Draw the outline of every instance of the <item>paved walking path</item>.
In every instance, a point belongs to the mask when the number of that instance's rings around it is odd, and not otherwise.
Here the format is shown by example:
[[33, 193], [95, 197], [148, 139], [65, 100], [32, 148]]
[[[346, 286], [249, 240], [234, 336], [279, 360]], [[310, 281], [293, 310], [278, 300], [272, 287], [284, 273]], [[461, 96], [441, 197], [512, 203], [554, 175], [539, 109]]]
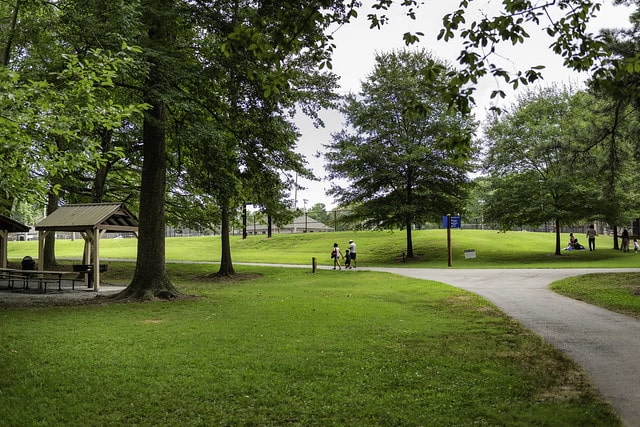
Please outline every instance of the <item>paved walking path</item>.
[[514, 318], [567, 354], [582, 366], [603, 397], [611, 404], [626, 425], [640, 427], [640, 321], [630, 317], [614, 313], [604, 309], [562, 296], [548, 289], [549, 284], [562, 278], [592, 273], [613, 272], [640, 272], [640, 269], [504, 269], [494, 270], [386, 268], [365, 268], [369, 270], [383, 271], [415, 278], [439, 281], [473, 292], [492, 302], [508, 315]]

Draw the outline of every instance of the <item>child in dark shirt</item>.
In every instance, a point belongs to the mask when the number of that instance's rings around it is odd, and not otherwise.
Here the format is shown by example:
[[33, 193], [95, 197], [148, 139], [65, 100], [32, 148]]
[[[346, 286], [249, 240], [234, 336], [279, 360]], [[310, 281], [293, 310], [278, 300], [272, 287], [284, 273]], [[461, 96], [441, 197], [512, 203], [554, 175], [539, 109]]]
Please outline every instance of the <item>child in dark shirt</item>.
[[351, 267], [351, 255], [349, 250], [348, 249], [345, 253], [345, 258], [344, 256], [345, 262], [345, 269], [350, 269]]

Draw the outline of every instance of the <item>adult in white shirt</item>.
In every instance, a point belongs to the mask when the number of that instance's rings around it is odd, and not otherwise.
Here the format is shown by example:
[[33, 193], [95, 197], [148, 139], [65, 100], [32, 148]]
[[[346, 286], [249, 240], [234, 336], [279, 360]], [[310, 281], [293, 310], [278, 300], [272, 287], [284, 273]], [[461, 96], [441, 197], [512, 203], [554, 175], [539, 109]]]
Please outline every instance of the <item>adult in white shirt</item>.
[[356, 254], [356, 245], [354, 241], [350, 239], [348, 249], [350, 253], [351, 262], [353, 267], [353, 268], [357, 267]]

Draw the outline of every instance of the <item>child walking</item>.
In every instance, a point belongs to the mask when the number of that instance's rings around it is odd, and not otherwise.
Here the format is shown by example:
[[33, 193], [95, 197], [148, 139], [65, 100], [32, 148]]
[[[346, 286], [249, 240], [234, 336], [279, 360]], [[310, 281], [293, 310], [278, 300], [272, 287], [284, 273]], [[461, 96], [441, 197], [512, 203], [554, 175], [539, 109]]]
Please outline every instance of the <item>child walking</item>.
[[351, 269], [351, 255], [349, 250], [348, 249], [345, 253], [344, 260], [345, 258], [345, 269]]

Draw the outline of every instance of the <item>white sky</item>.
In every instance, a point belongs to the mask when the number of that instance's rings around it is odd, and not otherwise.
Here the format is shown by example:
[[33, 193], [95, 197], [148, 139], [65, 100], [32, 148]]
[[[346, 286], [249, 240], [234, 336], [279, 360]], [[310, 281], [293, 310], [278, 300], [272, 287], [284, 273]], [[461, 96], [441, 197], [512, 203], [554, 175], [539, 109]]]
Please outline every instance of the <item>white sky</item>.
[[[402, 35], [407, 31], [424, 33], [419, 44], [411, 45], [411, 49], [428, 49], [436, 56], [455, 65], [461, 44], [457, 38], [447, 43], [436, 39], [441, 27], [442, 16], [456, 9], [459, 2], [454, 0], [425, 0], [425, 4], [418, 9], [415, 22], [402, 14], [404, 9], [395, 5], [387, 14], [391, 21], [380, 30], [370, 28], [367, 13], [377, 13], [367, 7], [360, 9], [358, 19], [340, 29], [334, 34], [334, 41], [337, 47], [333, 60], [333, 72], [340, 76], [341, 93], [359, 92], [361, 83], [373, 70], [375, 54], [405, 47]], [[331, 134], [341, 129], [343, 117], [335, 111], [323, 111], [320, 115], [325, 122], [325, 128], [316, 129], [307, 117], [297, 117], [296, 122], [302, 135], [298, 144], [298, 151], [305, 156], [314, 174], [323, 180], [317, 182], [300, 179], [298, 184], [307, 188], [297, 191], [297, 207], [303, 208], [305, 198], [307, 209], [317, 203], [324, 203], [328, 209], [335, 207], [334, 200], [325, 194], [330, 184], [324, 180], [325, 175], [323, 158], [315, 158], [315, 153], [322, 150], [322, 145], [331, 142]], [[535, 65], [545, 65], [543, 85], [554, 82], [577, 83], [584, 81], [586, 77], [562, 67], [562, 59], [550, 50], [551, 39], [537, 28], [529, 28], [531, 39], [515, 48], [506, 45], [500, 55], [505, 59], [501, 66], [508, 70], [523, 70]], [[600, 28], [613, 28], [627, 25], [632, 8], [613, 7], [610, 0], [605, 0], [597, 19], [592, 24], [591, 31], [595, 33]], [[487, 77], [476, 89], [475, 98], [477, 105], [474, 112], [480, 120], [489, 106], [491, 91], [499, 88], [507, 92], [507, 98], [501, 105], [510, 105], [514, 100], [514, 94], [504, 82]], [[494, 15], [501, 0], [477, 0], [470, 3], [490, 15]]]

